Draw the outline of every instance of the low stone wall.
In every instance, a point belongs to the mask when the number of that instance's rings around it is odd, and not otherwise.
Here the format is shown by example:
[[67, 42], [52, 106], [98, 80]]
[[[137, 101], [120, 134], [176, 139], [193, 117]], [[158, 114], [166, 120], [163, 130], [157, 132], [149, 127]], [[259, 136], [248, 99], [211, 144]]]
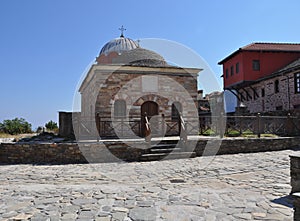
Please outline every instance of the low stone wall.
[[82, 143], [78, 144], [74, 143], [45, 144], [31, 144], [9, 143], [4, 143], [0, 144], [0, 164], [70, 164], [93, 163], [125, 161], [137, 161], [144, 152], [148, 145], [146, 142], [136, 143], [137, 148], [131, 147], [121, 142], [100, 142], [98, 143]]
[[[219, 146], [218, 150], [217, 155], [225, 154], [248, 153], [258, 152], [275, 151], [300, 147], [300, 137], [284, 137], [282, 138], [251, 138], [247, 139], [243, 138], [234, 138], [214, 139], [210, 139], [205, 141], [201, 140], [198, 141], [197, 146], [195, 150], [197, 156], [208, 155], [214, 155], [217, 148]], [[211, 147], [212, 151], [208, 151]]]
[[56, 164], [79, 163], [85, 163], [87, 162], [81, 153], [80, 149], [78, 148], [77, 144], [22, 144], [14, 143], [10, 144], [6, 143], [6, 144], [2, 143], [0, 146], [0, 164]]
[[[147, 153], [148, 144], [143, 141], [137, 142], [133, 142], [129, 145], [119, 142], [104, 142], [102, 141], [98, 143], [82, 143], [78, 144], [74, 143], [44, 144], [10, 143], [4, 143], [0, 144], [0, 164], [59, 164], [82, 163], [94, 163], [123, 161], [140, 161], [142, 154]], [[273, 139], [269, 138], [253, 139], [234, 138], [214, 139], [209, 138], [190, 141], [185, 145], [193, 148], [190, 150], [195, 152], [197, 156], [223, 154], [247, 153], [252, 152], [274, 151], [300, 147], [300, 137], [293, 138], [277, 138]]]

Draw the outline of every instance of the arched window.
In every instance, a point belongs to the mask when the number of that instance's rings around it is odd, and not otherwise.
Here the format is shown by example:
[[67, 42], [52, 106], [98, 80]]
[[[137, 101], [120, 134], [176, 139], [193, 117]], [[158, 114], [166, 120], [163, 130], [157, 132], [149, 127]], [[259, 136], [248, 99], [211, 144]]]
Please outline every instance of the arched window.
[[116, 100], [114, 104], [114, 116], [117, 117], [125, 117], [126, 115], [126, 101], [124, 100]]
[[180, 102], [174, 102], [172, 105], [172, 120], [178, 120], [181, 112], [182, 112], [182, 106]]
[[276, 80], [275, 79], [274, 88], [275, 93], [278, 93], [279, 91], [279, 82], [280, 81]]

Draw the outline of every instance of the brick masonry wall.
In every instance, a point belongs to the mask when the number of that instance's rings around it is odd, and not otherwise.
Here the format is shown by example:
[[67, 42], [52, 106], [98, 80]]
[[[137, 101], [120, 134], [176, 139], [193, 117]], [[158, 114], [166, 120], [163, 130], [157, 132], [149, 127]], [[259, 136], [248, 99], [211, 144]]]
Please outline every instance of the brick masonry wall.
[[[130, 109], [127, 110], [131, 115], [140, 116], [140, 107], [144, 101], [153, 101], [158, 103], [159, 107], [159, 114], [164, 114], [167, 116], [171, 116], [171, 106], [173, 102], [178, 101], [185, 107], [187, 102], [193, 102], [196, 108], [197, 86], [197, 81], [190, 75], [173, 75], [171, 74], [167, 76], [158, 75], [129, 74], [123, 73], [110, 74], [105, 84], [100, 90], [97, 99], [95, 108], [100, 114], [100, 116], [111, 116], [111, 112], [115, 100], [120, 99], [125, 100], [127, 105]], [[153, 91], [145, 90], [143, 87], [143, 76], [151, 76], [153, 79], [157, 77], [157, 85], [153, 85]], [[185, 91], [191, 98], [190, 101], [185, 98], [188, 96], [183, 96]], [[183, 109], [183, 115], [190, 115], [187, 110]]]
[[[214, 142], [217, 144], [221, 142], [221, 145], [216, 155], [226, 154], [249, 153], [255, 152], [276, 151], [293, 148], [300, 147], [300, 137], [288, 137], [286, 138], [252, 138], [248, 139], [240, 138], [235, 138], [215, 139], [209, 140], [209, 145], [214, 146]], [[202, 156], [208, 141], [199, 140], [196, 147], [195, 151], [197, 154], [197, 156]]]
[[[95, 112], [98, 113], [102, 120], [110, 120], [113, 115], [114, 106], [114, 102], [119, 99], [125, 101], [127, 106], [126, 115], [132, 120], [141, 120], [141, 107], [144, 102], [148, 101], [152, 101], [158, 104], [158, 112], [159, 116], [164, 115], [166, 120], [171, 120], [171, 116], [172, 104], [175, 102], [180, 102], [183, 108], [182, 107], [183, 116], [198, 116], [196, 103], [197, 91], [197, 80], [191, 75], [186, 73], [184, 74], [175, 74], [161, 75], [157, 74], [121, 73], [112, 73], [107, 79], [99, 91], [95, 105]], [[110, 131], [110, 128], [102, 128], [103, 131]], [[137, 131], [133, 131], [137, 134], [142, 135]]]
[[[253, 88], [247, 87], [245, 87], [244, 90], [239, 90], [240, 94], [241, 92], [246, 99], [241, 102], [246, 106], [250, 113], [265, 112], [275, 111], [279, 109], [286, 110], [293, 110], [295, 106], [300, 105], [300, 94], [295, 94], [295, 89], [294, 76], [295, 72], [293, 72], [283, 76], [279, 76], [259, 82], [250, 86]], [[275, 93], [275, 82], [277, 79], [279, 82], [278, 86], [279, 88], [279, 92]], [[265, 91], [265, 95], [266, 96], [262, 97], [262, 89], [266, 90]], [[254, 92], [253, 89], [257, 92], [258, 96], [254, 96]], [[248, 100], [245, 89], [251, 97], [251, 99], [248, 95]]]
[[[120, 142], [104, 142], [84, 144], [80, 144], [80, 147], [75, 143], [45, 144], [4, 143], [0, 144], [0, 164], [59, 164], [82, 163], [88, 163], [115, 162], [121, 159], [125, 161], [140, 161], [142, 154], [147, 153], [148, 144], [142, 141], [140, 142], [133, 143], [129, 146]], [[230, 154], [269, 151], [275, 151], [299, 147], [300, 143], [300, 137], [296, 137], [294, 138], [282, 138], [270, 139], [272, 138], [252, 139], [226, 138], [221, 140], [219, 139], [201, 139], [197, 141], [196, 147], [194, 150], [197, 156], [202, 156], [204, 151], [206, 155], [210, 155], [210, 151], [207, 151], [207, 145], [211, 145], [212, 155], [215, 146], [218, 147], [219, 142], [222, 142], [217, 154]]]
[[[98, 133], [95, 122], [95, 116], [98, 115], [102, 121], [110, 120], [113, 113], [115, 100], [126, 100], [127, 111], [126, 113], [130, 120], [141, 120], [141, 105], [146, 101], [152, 101], [157, 103], [159, 107], [159, 115], [164, 115], [166, 120], [170, 118], [172, 102], [181, 102], [184, 116], [197, 116], [197, 78], [195, 73], [189, 73], [185, 70], [174, 69], [174, 73], [167, 68], [160, 68], [148, 70], [148, 67], [136, 67], [135, 69], [131, 67], [127, 70], [128, 66], [122, 67], [111, 67], [108, 72], [105, 68], [96, 65], [92, 67], [86, 79], [87, 79], [80, 90], [81, 94], [81, 121], [88, 130], [91, 135], [95, 137]], [[80, 124], [73, 126], [77, 136], [79, 130]], [[102, 131], [111, 131], [110, 125], [109, 128], [102, 128]], [[134, 134], [140, 134], [135, 129]], [[112, 131], [111, 136], [115, 135]], [[82, 135], [82, 131], [78, 134]]]

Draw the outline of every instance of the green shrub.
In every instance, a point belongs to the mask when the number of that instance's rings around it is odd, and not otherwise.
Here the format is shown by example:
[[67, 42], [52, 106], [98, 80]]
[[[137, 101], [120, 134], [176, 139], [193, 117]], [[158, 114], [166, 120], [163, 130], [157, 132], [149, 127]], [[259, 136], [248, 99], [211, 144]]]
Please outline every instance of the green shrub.
[[8, 120], [4, 120], [3, 123], [0, 123], [0, 131], [1, 133], [5, 133], [13, 135], [25, 133], [32, 133], [31, 124], [26, 121], [25, 119], [21, 118], [14, 118], [16, 119]]
[[252, 131], [249, 129], [246, 130], [241, 133], [244, 135], [254, 135], [253, 131]]
[[226, 135], [229, 137], [236, 137], [240, 136], [240, 132], [237, 130], [229, 130]]
[[202, 135], [205, 136], [212, 136], [216, 135], [215, 131], [211, 129], [208, 129], [204, 131]]
[[45, 124], [46, 129], [52, 131], [59, 129], [58, 128], [57, 123], [52, 121], [51, 119], [49, 122]]

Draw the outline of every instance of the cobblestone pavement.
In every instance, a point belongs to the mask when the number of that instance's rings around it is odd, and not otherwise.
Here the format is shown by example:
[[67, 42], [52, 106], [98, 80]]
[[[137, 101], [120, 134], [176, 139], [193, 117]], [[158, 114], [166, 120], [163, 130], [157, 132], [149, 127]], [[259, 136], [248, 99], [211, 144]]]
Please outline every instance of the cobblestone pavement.
[[47, 166], [18, 165], [0, 166], [0, 220], [97, 220], [101, 221], [120, 220], [212, 220], [292, 220], [293, 212], [291, 201], [288, 195], [290, 191], [289, 156], [293, 151], [287, 150], [285, 151], [259, 153], [227, 155], [155, 162], [131, 163], [118, 163]]

